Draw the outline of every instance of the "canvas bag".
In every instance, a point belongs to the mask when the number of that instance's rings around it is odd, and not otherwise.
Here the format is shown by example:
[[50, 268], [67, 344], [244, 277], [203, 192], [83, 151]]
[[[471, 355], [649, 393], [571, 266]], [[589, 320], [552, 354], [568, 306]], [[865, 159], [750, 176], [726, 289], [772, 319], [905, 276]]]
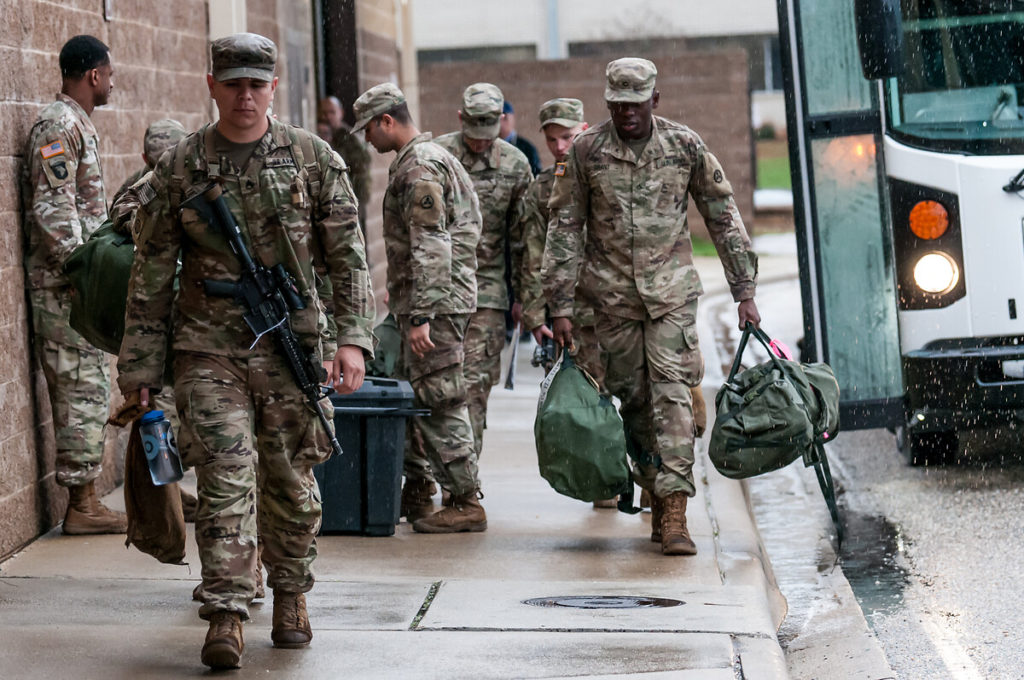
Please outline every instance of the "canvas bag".
[[[771, 340], [764, 332], [748, 323], [743, 333], [728, 377], [715, 397], [716, 417], [709, 444], [709, 456], [714, 466], [722, 475], [735, 479], [747, 478], [780, 469], [801, 457], [807, 467], [813, 466], [837, 533], [838, 541], [841, 547], [842, 530], [835, 498], [834, 486], [823, 444], [834, 439], [839, 430], [839, 388], [831, 368], [824, 363], [801, 363], [778, 356]], [[741, 359], [750, 337], [756, 338], [768, 352], [770, 360], [740, 372]]]
[[[540, 475], [560, 494], [588, 502], [621, 496], [629, 497], [626, 505], [632, 505], [632, 482], [626, 456], [626, 444], [622, 421], [615, 407], [608, 398], [600, 394], [596, 382], [574, 362], [567, 348], [562, 353], [542, 383], [534, 429]], [[620, 498], [620, 510], [624, 501]]]
[[108, 353], [118, 354], [125, 327], [125, 311], [129, 282], [134, 255], [134, 244], [130, 235], [116, 232], [111, 221], [107, 220], [90, 237], [86, 242], [75, 249], [65, 262], [64, 269], [72, 287], [70, 325], [92, 345]]

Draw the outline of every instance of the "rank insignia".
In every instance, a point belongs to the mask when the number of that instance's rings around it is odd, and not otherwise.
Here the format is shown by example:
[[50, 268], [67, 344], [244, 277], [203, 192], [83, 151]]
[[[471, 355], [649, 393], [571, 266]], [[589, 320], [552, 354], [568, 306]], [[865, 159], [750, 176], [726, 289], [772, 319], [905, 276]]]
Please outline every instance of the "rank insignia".
[[62, 144], [60, 141], [56, 141], [40, 148], [40, 153], [43, 159], [45, 160], [64, 153], [64, 149]]

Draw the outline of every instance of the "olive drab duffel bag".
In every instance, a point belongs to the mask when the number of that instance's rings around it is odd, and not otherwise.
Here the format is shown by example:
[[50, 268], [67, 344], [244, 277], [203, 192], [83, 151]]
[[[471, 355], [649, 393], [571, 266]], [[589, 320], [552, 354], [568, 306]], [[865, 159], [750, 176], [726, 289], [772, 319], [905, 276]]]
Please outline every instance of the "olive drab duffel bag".
[[540, 475], [560, 494], [588, 502], [620, 496], [620, 510], [631, 506], [633, 485], [627, 460], [626, 443], [622, 420], [612, 402], [599, 392], [596, 382], [574, 362], [567, 348], [562, 353], [542, 383], [534, 429]]
[[85, 243], [75, 249], [65, 262], [64, 269], [72, 287], [72, 301], [70, 313], [70, 325], [95, 347], [112, 354], [118, 354], [124, 331], [124, 322], [128, 287], [134, 255], [134, 244], [130, 235], [116, 232], [111, 221], [107, 220], [90, 237]]
[[[707, 452], [715, 468], [725, 477], [742, 479], [781, 469], [801, 457], [806, 467], [813, 466], [836, 530], [839, 546], [842, 541], [842, 531], [835, 499], [834, 486], [823, 444], [834, 439], [839, 430], [839, 388], [832, 369], [824, 363], [801, 363], [778, 356], [774, 344], [764, 332], [749, 323], [744, 330], [728, 377], [716, 396], [716, 417]], [[756, 338], [768, 352], [770, 360], [740, 371], [741, 359], [750, 337]]]

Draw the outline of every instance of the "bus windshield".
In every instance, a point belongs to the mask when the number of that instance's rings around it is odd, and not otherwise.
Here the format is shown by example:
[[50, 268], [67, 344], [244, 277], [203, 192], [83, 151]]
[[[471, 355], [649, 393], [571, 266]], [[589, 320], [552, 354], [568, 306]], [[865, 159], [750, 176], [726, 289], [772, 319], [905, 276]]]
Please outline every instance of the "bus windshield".
[[1024, 154], [1024, 0], [901, 0], [904, 41], [904, 73], [888, 80], [885, 87], [889, 127], [893, 136], [911, 145], [944, 151], [974, 154]]

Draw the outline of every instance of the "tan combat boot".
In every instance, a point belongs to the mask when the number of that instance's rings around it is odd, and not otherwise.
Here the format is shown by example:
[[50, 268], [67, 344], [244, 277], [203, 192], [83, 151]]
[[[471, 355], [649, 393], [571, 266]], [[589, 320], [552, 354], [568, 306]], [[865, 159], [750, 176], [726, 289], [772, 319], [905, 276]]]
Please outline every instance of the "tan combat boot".
[[483, 508], [478, 499], [476, 490], [465, 496], [459, 497], [452, 495], [451, 504], [434, 514], [416, 521], [413, 525], [413, 529], [418, 532], [427, 533], [484, 532], [487, 527], [486, 515]]
[[90, 481], [83, 485], [69, 487], [69, 502], [63, 525], [63, 533], [69, 535], [106, 534], [125, 534], [127, 529], [127, 519], [125, 514], [120, 512], [111, 510], [100, 503], [96, 495], [94, 482]]
[[400, 516], [406, 517], [410, 524], [420, 519], [430, 515], [434, 513], [433, 496], [436, 492], [436, 486], [431, 480], [423, 478], [410, 480], [407, 479], [402, 489], [400, 507]]
[[682, 492], [675, 492], [662, 499], [663, 509], [661, 519], [661, 536], [662, 554], [667, 555], [697, 555], [697, 549], [688, 532], [685, 515], [688, 497]]
[[209, 628], [204, 645], [202, 649], [201, 658], [203, 664], [213, 669], [238, 668], [240, 664], [241, 655], [244, 649], [241, 615], [236, 612], [219, 611], [213, 614], [210, 619]]
[[650, 494], [651, 524], [651, 542], [660, 543], [662, 535], [661, 530], [661, 524], [664, 508], [664, 501], [659, 497], [654, 494]]
[[272, 629], [272, 640], [275, 647], [282, 648], [298, 648], [308, 645], [313, 637], [307, 611], [305, 597], [303, 593], [288, 593], [274, 590]]

